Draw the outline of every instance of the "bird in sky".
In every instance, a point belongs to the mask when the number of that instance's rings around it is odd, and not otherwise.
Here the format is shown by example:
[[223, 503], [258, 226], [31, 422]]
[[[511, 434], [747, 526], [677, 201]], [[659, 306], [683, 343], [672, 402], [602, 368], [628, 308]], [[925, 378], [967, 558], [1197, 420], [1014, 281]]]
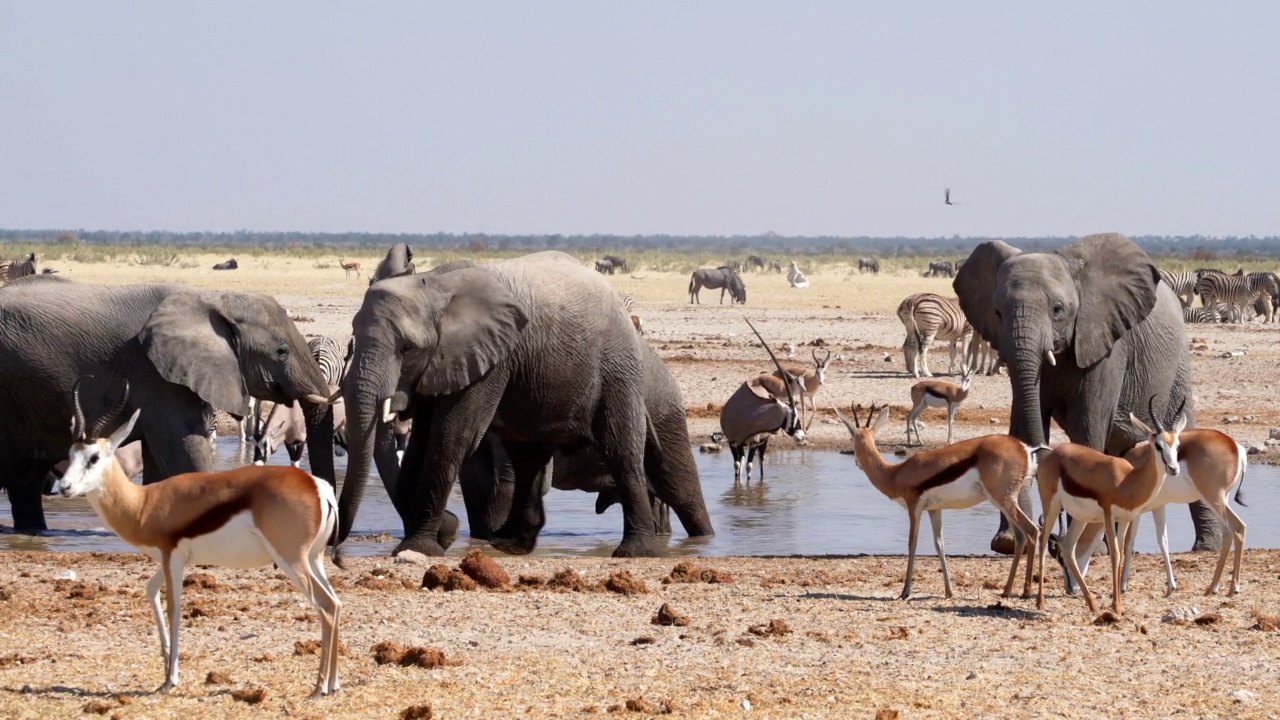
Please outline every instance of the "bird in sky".
[[946, 205], [953, 205], [958, 204], [952, 202], [950, 198], [950, 188], [945, 188], [944, 199]]

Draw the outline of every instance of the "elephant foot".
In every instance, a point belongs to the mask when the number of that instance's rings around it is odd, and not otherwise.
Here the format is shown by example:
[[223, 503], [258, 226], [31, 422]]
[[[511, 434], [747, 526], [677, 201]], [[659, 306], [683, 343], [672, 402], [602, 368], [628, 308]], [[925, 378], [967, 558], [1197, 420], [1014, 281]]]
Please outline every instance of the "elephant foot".
[[997, 533], [992, 539], [990, 545], [990, 549], [997, 554], [1006, 555], [1012, 555], [1015, 549], [1015, 539], [1012, 530], [1004, 530]]
[[516, 526], [509, 524], [505, 524], [493, 532], [489, 541], [492, 546], [504, 553], [515, 555], [527, 555], [535, 549], [541, 527], [529, 525]]
[[1219, 539], [1215, 537], [1203, 537], [1196, 540], [1192, 547], [1192, 552], [1220, 552], [1221, 548], [1221, 544]]
[[662, 548], [656, 536], [625, 537], [613, 553], [613, 557], [657, 557], [661, 555]]
[[460, 524], [458, 517], [453, 513], [446, 510], [441, 519], [436, 539], [441, 548], [448, 549], [455, 541], [458, 535]]
[[436, 540], [427, 538], [411, 537], [401, 541], [392, 552], [393, 556], [398, 555], [402, 552], [407, 551], [414, 551], [430, 557], [437, 557], [445, 555], [445, 547], [441, 546]]

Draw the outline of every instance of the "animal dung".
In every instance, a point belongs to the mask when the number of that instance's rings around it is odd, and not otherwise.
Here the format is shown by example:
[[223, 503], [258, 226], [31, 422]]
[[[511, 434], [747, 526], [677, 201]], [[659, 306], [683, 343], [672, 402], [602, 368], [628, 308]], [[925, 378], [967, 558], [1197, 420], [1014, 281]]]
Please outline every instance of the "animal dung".
[[627, 570], [612, 572], [604, 583], [604, 587], [611, 592], [627, 595], [644, 594], [649, 592], [647, 585], [643, 580], [635, 577]]
[[394, 664], [404, 667], [416, 666], [428, 669], [439, 667], [462, 665], [461, 661], [449, 660], [444, 652], [436, 648], [416, 646], [405, 646], [393, 641], [384, 641], [374, 645], [371, 649], [375, 662], [380, 665]]
[[651, 624], [667, 626], [687, 626], [691, 620], [688, 617], [680, 614], [674, 610], [669, 603], [663, 603], [656, 614], [651, 618]]
[[436, 564], [426, 570], [420, 587], [429, 590], [441, 589], [447, 592], [456, 590], [465, 591], [473, 591], [479, 588], [476, 581], [459, 570], [454, 570], [443, 564]]
[[735, 582], [733, 575], [727, 572], [686, 562], [681, 562], [676, 565], [662, 581], [664, 584], [681, 583], [703, 583], [714, 584]]
[[752, 634], [760, 637], [781, 636], [791, 634], [792, 630], [786, 621], [779, 619], [770, 619], [769, 623], [749, 626], [748, 631]]
[[472, 579], [479, 585], [488, 588], [493, 589], [507, 586], [511, 582], [509, 574], [492, 558], [488, 556], [478, 549], [473, 549], [467, 553], [459, 565], [459, 570]]
[[233, 699], [253, 705], [262, 703], [267, 698], [267, 689], [260, 687], [254, 688], [246, 688], [232, 691], [231, 695]]
[[399, 720], [430, 720], [434, 717], [432, 705], [429, 703], [410, 706], [401, 711], [399, 715]]

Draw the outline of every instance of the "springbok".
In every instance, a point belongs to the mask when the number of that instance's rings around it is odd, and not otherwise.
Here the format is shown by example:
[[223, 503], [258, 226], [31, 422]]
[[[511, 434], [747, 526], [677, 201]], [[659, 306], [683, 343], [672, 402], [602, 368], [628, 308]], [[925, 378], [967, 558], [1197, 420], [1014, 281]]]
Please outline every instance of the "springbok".
[[361, 263], [357, 261], [347, 262], [340, 257], [339, 261], [342, 268], [346, 273], [346, 278], [349, 279], [353, 271], [359, 279], [361, 275]]
[[[816, 348], [811, 352], [814, 364], [813, 368], [808, 368], [793, 364], [787, 364], [774, 371], [773, 376], [780, 380], [786, 380], [783, 376], [784, 370], [787, 375], [798, 377], [802, 384], [800, 409], [801, 413], [801, 421], [807, 433], [817, 412], [815, 395], [825, 383], [825, 374], [832, 357], [830, 350], [824, 348], [825, 354], [820, 360]], [[805, 404], [807, 398], [809, 406], [809, 412], [808, 423], [804, 422]]]
[[[1156, 497], [1143, 508], [1154, 516], [1157, 542], [1163, 557], [1166, 574], [1166, 597], [1171, 596], [1177, 588], [1169, 554], [1164, 506], [1169, 503], [1189, 503], [1200, 499], [1231, 531], [1231, 541], [1223, 544], [1216, 570], [1205, 595], [1217, 594], [1231, 547], [1235, 549], [1232, 579], [1229, 595], [1240, 593], [1240, 577], [1246, 525], [1228, 505], [1231, 489], [1236, 488], [1235, 501], [1244, 507], [1242, 485], [1247, 466], [1247, 450], [1229, 435], [1213, 429], [1195, 428], [1184, 430], [1179, 436], [1179, 474], [1175, 477], [1167, 478]], [[1127, 590], [1139, 520], [1136, 516], [1131, 525], [1125, 545], [1125, 562], [1122, 574], [1122, 592]], [[1150, 443], [1141, 443], [1123, 457], [1132, 464], [1138, 465], [1150, 455]], [[1087, 575], [1090, 553], [1081, 558], [1078, 551], [1077, 562], [1081, 564], [1082, 574]]]
[[1001, 512], [1015, 529], [1015, 552], [1003, 596], [1011, 597], [1021, 555], [1028, 554], [1023, 596], [1030, 598], [1033, 566], [1031, 551], [1037, 543], [1037, 526], [1018, 506], [1018, 495], [1037, 469], [1033, 450], [1011, 435], [987, 435], [932, 450], [918, 452], [897, 465], [887, 464], [876, 447], [875, 434], [888, 419], [889, 406], [878, 408], [872, 404], [864, 424], [859, 425], [860, 405], [854, 406], [852, 422], [836, 409], [836, 413], [853, 437], [856, 461], [875, 488], [907, 510], [909, 517], [908, 562], [905, 581], [900, 599], [908, 599], [911, 593], [917, 540], [921, 513], [928, 512], [942, 569], [946, 598], [952, 598], [953, 594], [943, 543], [942, 510], [970, 508], [987, 499]]
[[955, 412], [963, 401], [967, 399], [976, 368], [967, 365], [963, 371], [960, 385], [945, 381], [933, 379], [921, 380], [911, 387], [913, 407], [908, 416], [906, 431], [907, 443], [910, 444], [912, 431], [914, 429], [917, 442], [923, 444], [920, 435], [919, 417], [926, 407], [947, 407], [947, 444], [952, 444], [952, 429]]
[[1118, 616], [1122, 614], [1121, 583], [1121, 546], [1116, 539], [1125, 537], [1131, 523], [1159, 493], [1167, 478], [1178, 475], [1179, 435], [1185, 427], [1187, 419], [1180, 406], [1173, 430], [1164, 429], [1153, 411], [1153, 396], [1149, 401], [1149, 413], [1156, 428], [1152, 429], [1130, 412], [1130, 422], [1149, 436], [1150, 443], [1157, 453], [1147, 453], [1135, 466], [1125, 459], [1109, 456], [1082, 444], [1064, 443], [1054, 448], [1040, 461], [1037, 474], [1039, 492], [1044, 513], [1038, 550], [1041, 568], [1037, 605], [1042, 610], [1044, 606], [1044, 571], [1049, 529], [1063, 508], [1073, 520], [1059, 543], [1059, 555], [1064, 559], [1070, 578], [1078, 584], [1091, 612], [1097, 613], [1097, 604], [1082, 576], [1076, 556], [1077, 542], [1089, 523], [1102, 523], [1112, 553], [1113, 591], [1112, 611]]
[[[161, 568], [147, 584], [147, 593], [153, 609], [167, 674], [159, 692], [177, 686], [183, 569], [189, 564], [244, 568], [274, 564], [295, 583], [320, 616], [322, 642], [319, 676], [312, 698], [339, 690], [337, 663], [340, 602], [328, 580], [322, 554], [337, 524], [337, 504], [331, 485], [296, 468], [283, 466], [248, 466], [224, 472], [195, 472], [180, 474], [149, 486], [131, 483], [113, 455], [131, 434], [141, 410], [107, 438], [100, 437], [106, 425], [118, 416], [128, 399], [128, 384], [118, 406], [87, 430], [77, 383], [73, 391], [74, 409], [72, 428], [76, 441], [69, 451], [69, 465], [57, 488], [63, 497], [85, 496], [105, 523], [123, 539], [160, 563]], [[167, 629], [160, 602], [160, 586], [166, 586], [170, 624]]]

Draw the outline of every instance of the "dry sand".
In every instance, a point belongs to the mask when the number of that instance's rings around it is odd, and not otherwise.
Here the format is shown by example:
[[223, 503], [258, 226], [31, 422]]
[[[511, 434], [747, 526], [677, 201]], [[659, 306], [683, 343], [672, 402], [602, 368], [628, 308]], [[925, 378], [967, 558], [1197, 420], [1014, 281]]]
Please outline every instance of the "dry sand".
[[[705, 565], [734, 575], [733, 583], [661, 585], [675, 559], [497, 558], [513, 578], [575, 568], [591, 585], [625, 569], [644, 582], [647, 592], [632, 595], [540, 589], [452, 592], [416, 590], [424, 567], [355, 557], [333, 575], [343, 602], [343, 692], [333, 698], [307, 702], [319, 660], [295, 654], [294, 643], [319, 638], [315, 616], [276, 570], [208, 570], [213, 588], [190, 587], [185, 599], [182, 687], [166, 696], [149, 694], [164, 679], [150, 612], [142, 592], [154, 566], [138, 555], [5, 552], [0, 588], [0, 717], [257, 717], [263, 714], [314, 717], [396, 717], [409, 706], [431, 703], [435, 717], [640, 717], [667, 711], [677, 717], [1169, 717], [1275, 717], [1280, 632], [1269, 630], [1280, 608], [1280, 551], [1247, 552], [1243, 596], [1202, 598], [1212, 570], [1212, 557], [1176, 555], [1181, 590], [1166, 600], [1157, 558], [1140, 557], [1122, 621], [1095, 626], [1081, 599], [1063, 597], [1055, 570], [1046, 612], [1035, 611], [1034, 601], [999, 599], [1008, 561], [989, 558], [954, 558], [955, 600], [943, 600], [937, 562], [924, 541], [914, 600], [898, 603], [904, 557], [829, 559], [714, 558]], [[843, 267], [810, 271], [812, 288], [793, 291], [782, 276], [749, 274], [747, 308], [716, 305], [715, 294], [704, 290], [701, 308], [687, 305], [687, 274], [639, 272], [610, 279], [619, 290], [635, 295], [644, 313], [646, 331], [682, 385], [696, 442], [715, 430], [718, 408], [742, 380], [769, 364], [741, 318], [749, 314], [774, 347], [820, 341], [841, 356], [818, 400], [822, 407], [886, 401], [896, 408], [884, 442], [900, 441], [911, 379], [902, 372], [902, 329], [892, 312], [903, 295], [922, 290], [949, 293], [948, 281], [905, 276], [861, 276]], [[345, 278], [335, 261], [240, 256], [242, 270], [216, 273], [206, 268], [225, 257], [196, 256], [187, 268], [53, 262], [69, 278], [87, 282], [182, 281], [213, 288], [270, 292], [293, 312], [303, 332], [346, 336], [366, 281]], [[1280, 333], [1260, 325], [1194, 328], [1210, 349], [1194, 354], [1196, 397], [1201, 425], [1221, 427], [1247, 444], [1261, 443], [1280, 417], [1271, 404]], [[1008, 420], [1008, 380], [980, 377], [955, 429], [958, 437], [1002, 431]], [[458, 664], [434, 668], [377, 666], [370, 649], [382, 640], [438, 648]], [[827, 410], [812, 429], [818, 447], [848, 447], [847, 434]], [[665, 601], [690, 620], [685, 627], [657, 627], [649, 621]], [[1174, 625], [1160, 619], [1176, 606], [1194, 607], [1203, 624]], [[934, 410], [926, 418], [926, 443], [945, 440], [945, 416]], [[1100, 598], [1110, 598], [1106, 560], [1092, 574]], [[232, 698], [232, 690], [266, 689], [258, 706]], [[946, 347], [933, 353], [934, 372], [946, 369]], [[209, 673], [225, 674], [231, 684], [205, 684]], [[1217, 355], [1239, 348], [1246, 354], [1224, 360]], [[378, 258], [358, 258], [370, 269]]]

